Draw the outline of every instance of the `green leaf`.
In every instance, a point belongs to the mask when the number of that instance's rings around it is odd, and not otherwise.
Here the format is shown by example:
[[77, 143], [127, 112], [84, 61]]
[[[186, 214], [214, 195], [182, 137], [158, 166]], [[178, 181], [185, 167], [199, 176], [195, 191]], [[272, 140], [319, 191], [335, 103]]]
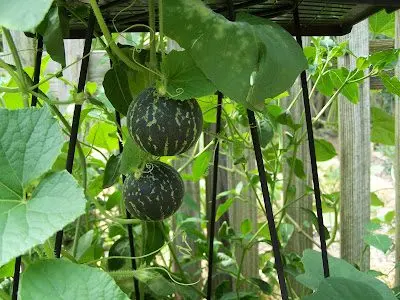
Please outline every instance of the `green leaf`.
[[384, 219], [385, 223], [390, 224], [391, 224], [394, 219], [395, 215], [395, 213], [392, 209], [392, 211], [387, 212], [384, 217]]
[[55, 260], [47, 260], [39, 261], [29, 266], [27, 270], [22, 273], [19, 294], [20, 300], [69, 299], [84, 299], [91, 300], [104, 299], [129, 300], [129, 297], [121, 291], [112, 278], [105, 272], [100, 269], [72, 263], [66, 260], [59, 259]]
[[377, 13], [369, 17], [369, 28], [370, 32], [376, 36], [377, 35], [381, 34], [386, 36], [390, 38], [394, 38], [395, 36], [395, 14], [393, 13], [388, 14], [385, 10], [382, 10]]
[[294, 231], [294, 225], [286, 223], [282, 223], [279, 228], [280, 239], [283, 244], [287, 244], [291, 237]]
[[210, 161], [211, 161], [213, 155], [211, 151], [205, 151], [194, 160], [192, 167], [192, 171], [193, 175], [192, 180], [196, 181], [200, 180], [204, 175], [208, 169]]
[[43, 40], [46, 50], [52, 59], [57, 62], [64, 66], [66, 65], [65, 58], [64, 44], [63, 37], [63, 33], [60, 20], [58, 7], [53, 6], [48, 12], [44, 20], [40, 24], [36, 30], [39, 34], [43, 36]]
[[216, 123], [216, 110], [218, 102], [217, 95], [211, 95], [203, 97], [197, 99], [197, 101], [202, 111], [203, 115], [203, 121], [209, 123]]
[[[336, 69], [330, 70], [329, 74], [332, 81], [336, 89], [339, 89], [345, 83], [347, 78], [349, 74], [349, 71], [345, 68], [339, 68], [341, 69]], [[341, 90], [341, 94], [346, 97], [349, 101], [355, 104], [357, 104], [359, 100], [359, 88], [357, 83], [347, 83]]]
[[246, 234], [251, 232], [252, 228], [252, 222], [248, 219], [246, 219], [242, 221], [240, 227], [241, 232], [243, 235], [247, 235]]
[[2, 279], [8, 277], [12, 277], [14, 274], [15, 260], [11, 260], [10, 262], [1, 267], [0, 268], [0, 279]]
[[328, 141], [324, 139], [315, 139], [315, 145], [316, 157], [317, 161], [326, 161], [331, 159], [337, 155], [337, 153], [333, 145]]
[[103, 84], [105, 94], [116, 110], [125, 116], [127, 114], [128, 108], [133, 99], [130, 89], [129, 84], [129, 80], [128, 73], [125, 68], [118, 64], [116, 64], [109, 70], [108, 70], [104, 77]]
[[377, 70], [384, 70], [388, 68], [393, 69], [395, 63], [397, 62], [399, 54], [399, 49], [387, 49], [389, 50], [384, 50], [375, 52], [371, 54], [368, 58], [369, 63], [372, 64], [374, 69]]
[[120, 155], [117, 156], [112, 154], [107, 162], [104, 173], [103, 182], [103, 188], [107, 188], [112, 186], [113, 185], [117, 182], [120, 175], [120, 163], [121, 165]]
[[106, 208], [107, 210], [111, 210], [112, 208], [116, 206], [120, 203], [121, 203], [122, 197], [122, 192], [118, 190], [115, 191], [115, 192], [108, 197], [106, 204]]
[[394, 117], [388, 114], [384, 111], [376, 107], [371, 107], [371, 120], [372, 124], [371, 133], [371, 140], [373, 143], [377, 143], [394, 146], [395, 144], [395, 122]]
[[259, 123], [260, 137], [260, 144], [263, 148], [267, 146], [272, 140], [274, 135], [274, 129], [273, 125], [271, 121], [268, 117], [264, 117]]
[[188, 52], [189, 51], [178, 51], [172, 50], [165, 58], [162, 63], [162, 69], [167, 81], [167, 92], [171, 95], [173, 99], [185, 100], [209, 95], [215, 93], [216, 89], [212, 83], [196, 65], [194, 61]]
[[[342, 277], [348, 280], [354, 280], [368, 285], [377, 291], [382, 299], [392, 300], [396, 299], [390, 289], [381, 281], [369, 275], [358, 270], [352, 265], [341, 259], [330, 256], [328, 256], [330, 269], [330, 277]], [[304, 251], [302, 261], [304, 265], [305, 273], [297, 276], [295, 279], [305, 286], [313, 290], [317, 290], [324, 278], [322, 266], [322, 262], [321, 253], [313, 250], [308, 249]], [[334, 299], [344, 299], [339, 297]]]
[[43, 20], [53, 1], [54, 0], [25, 1], [27, 0], [16, 0], [11, 2], [7, 1], [0, 1], [0, 25], [10, 29], [21, 31], [28, 31], [32, 32], [37, 26]]
[[94, 95], [97, 89], [97, 84], [96, 82], [92, 82], [88, 81], [85, 86], [85, 91], [91, 95]]
[[146, 257], [145, 260], [146, 262], [150, 263], [158, 252], [157, 250], [159, 250], [164, 244], [164, 236], [160, 229], [160, 225], [157, 224], [161, 224], [163, 227], [162, 222], [143, 222], [141, 226], [145, 226], [145, 230], [144, 231], [146, 235], [145, 240], [145, 247], [143, 251], [142, 249], [142, 253], [145, 254], [153, 253], [153, 254]]
[[215, 221], [218, 221], [223, 214], [227, 212], [233, 203], [234, 199], [232, 198], [230, 198], [226, 200], [226, 201], [219, 205], [216, 214]]
[[340, 299], [353, 300], [357, 300], [361, 299], [366, 300], [385, 300], [379, 293], [378, 291], [366, 283], [347, 278], [341, 277], [330, 277], [321, 281], [321, 282], [316, 292], [311, 295], [307, 296], [302, 299], [307, 300], [335, 300]]
[[171, 283], [166, 279], [159, 273], [151, 270], [140, 269], [135, 271], [134, 272], [134, 277], [147, 286], [156, 296], [161, 297], [165, 297], [171, 294], [175, 291], [173, 284]]
[[[119, 239], [110, 247], [109, 253], [109, 257], [114, 256], [124, 256], [128, 257], [131, 256], [130, 251], [129, 240], [127, 237], [123, 237]], [[111, 258], [107, 260], [107, 262], [108, 270], [113, 271], [118, 270], [122, 268], [130, 262], [126, 259], [120, 258]]]
[[291, 158], [287, 158], [287, 162], [290, 168], [294, 167], [294, 173], [297, 177], [301, 179], [305, 179], [306, 178], [306, 174], [304, 170], [304, 165], [302, 161], [296, 158], [293, 163], [293, 158], [289, 157]]
[[324, 95], [329, 97], [333, 95], [335, 86], [334, 85], [332, 80], [331, 79], [330, 75], [330, 71], [328, 71], [321, 75], [320, 79], [317, 84], [317, 89]]
[[258, 278], [253, 277], [249, 279], [251, 280], [250, 281], [259, 287], [260, 289], [264, 294], [271, 295], [273, 291], [273, 287], [267, 282], [263, 280]]
[[60, 153], [63, 143], [63, 136], [59, 126], [47, 107], [40, 109], [31, 108], [18, 110], [12, 110], [0, 109], [0, 164], [1, 168], [0, 177], [0, 201], [15, 200], [23, 200], [23, 190], [33, 181], [49, 170]]
[[[178, 42], [180, 46], [187, 50], [199, 68], [212, 83], [226, 96], [252, 109], [262, 110], [264, 105], [264, 99], [281, 93], [291, 86], [298, 74], [307, 67], [307, 62], [301, 49], [290, 34], [274, 23], [259, 18], [241, 14], [236, 15], [239, 22], [230, 22], [221, 15], [214, 13], [199, 0], [188, 1], [182, 0], [167, 0], [164, 4], [165, 31], [168, 36]], [[271, 76], [270, 70], [274, 70], [274, 76]], [[252, 26], [248, 22], [258, 24]], [[285, 57], [285, 62], [282, 61], [281, 57]]]
[[104, 148], [110, 152], [114, 150], [118, 149], [119, 145], [118, 144], [118, 139], [116, 135], [117, 128], [113, 125], [103, 122], [98, 122], [91, 127], [87, 136], [86, 141], [91, 145], [98, 147]]
[[94, 230], [90, 230], [87, 232], [79, 238], [77, 248], [76, 258], [79, 263], [85, 263], [100, 258], [103, 254], [103, 250], [102, 245], [98, 243], [95, 234]]
[[384, 253], [387, 253], [390, 249], [392, 245], [392, 240], [387, 236], [388, 235], [371, 233], [364, 236], [364, 242], [367, 244], [380, 250]]
[[384, 206], [384, 202], [380, 199], [376, 193], [372, 192], [370, 193], [371, 197], [371, 206], [382, 207]]
[[44, 178], [33, 192], [30, 201], [18, 200], [3, 200], [0, 210], [0, 238], [2, 242], [0, 245], [0, 265], [7, 263], [10, 259], [23, 254], [28, 250], [35, 246], [43, 243], [55, 233], [84, 213], [86, 201], [82, 190], [71, 175], [66, 170], [58, 173], [54, 173]]
[[385, 73], [380, 73], [380, 78], [381, 78], [384, 85], [388, 92], [389, 92], [400, 97], [400, 83], [399, 79], [395, 76], [391, 77]]
[[131, 138], [129, 134], [126, 134], [126, 141], [124, 145], [124, 150], [123, 150], [121, 158], [120, 171], [122, 174], [128, 174], [135, 171], [139, 166], [147, 155], [143, 150], [141, 150], [134, 140]]
[[[319, 230], [318, 219], [314, 212], [312, 210], [308, 209], [302, 207], [301, 209], [307, 213], [311, 219], [312, 222], [314, 226], [318, 233], [319, 233]], [[325, 225], [324, 227], [325, 238], [327, 241], [330, 237], [330, 234]]]

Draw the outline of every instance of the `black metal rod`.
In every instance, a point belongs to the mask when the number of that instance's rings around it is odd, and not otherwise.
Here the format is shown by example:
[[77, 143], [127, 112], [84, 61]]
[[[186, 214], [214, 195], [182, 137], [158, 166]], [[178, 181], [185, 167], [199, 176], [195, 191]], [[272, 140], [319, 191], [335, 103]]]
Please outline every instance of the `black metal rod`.
[[223, 97], [222, 93], [218, 92], [218, 101], [216, 117], [216, 131], [215, 146], [213, 162], [212, 185], [211, 205], [210, 214], [210, 221], [208, 233], [209, 239], [208, 267], [207, 293], [207, 300], [211, 300], [212, 294], [212, 285], [213, 269], [214, 247], [215, 228], [216, 206], [216, 201], [218, 182], [218, 175], [219, 153], [219, 143], [218, 136], [221, 130], [222, 101]]
[[[134, 242], [133, 228], [132, 224], [127, 224], [130, 251], [131, 257], [136, 257], [135, 252], [136, 254]], [[122, 138], [121, 125], [121, 119], [120, 114], [117, 110], [115, 113], [117, 125], [117, 131], [120, 138]], [[134, 277], [133, 278], [135, 294], [136, 299], [140, 299], [139, 284], [138, 280]], [[132, 258], [131, 261], [132, 268], [133, 270], [137, 270], [137, 268], [136, 259]], [[119, 146], [119, 152], [122, 153], [123, 151], [123, 145], [121, 139], [118, 140]], [[131, 217], [130, 213], [126, 209], [126, 215], [127, 219], [130, 219]], [[126, 177], [122, 174], [122, 181], [124, 182]]]
[[[314, 137], [313, 132], [312, 121], [308, 88], [307, 82], [306, 71], [301, 72], [301, 82], [302, 88], [306, 122], [308, 138], [311, 165], [314, 190], [316, 205], [320, 242], [324, 276], [329, 278], [329, 267], [327, 250], [325, 233], [325, 229], [323, 219], [323, 215], [320, 189], [317, 165], [316, 158]], [[300, 22], [299, 17], [298, 8], [296, 8], [293, 13], [295, 25], [296, 33], [296, 38], [298, 43], [302, 48], [302, 42], [300, 28]]]
[[[43, 50], [43, 37], [39, 34], [37, 42], [37, 46], [35, 62], [33, 78], [33, 84], [36, 85], [39, 83], [41, 64], [41, 62]], [[36, 95], [32, 95], [32, 99], [31, 106], [35, 107], [37, 103], [37, 97]], [[39, 87], [34, 88], [34, 92], [38, 93], [39, 91]]]
[[278, 279], [280, 287], [282, 299], [287, 300], [288, 296], [287, 288], [284, 275], [284, 271], [282, 258], [280, 252], [280, 244], [277, 233], [276, 229], [270, 196], [267, 183], [266, 172], [265, 172], [258, 131], [259, 132], [257, 123], [255, 117], [254, 112], [250, 110], [247, 110], [247, 114], [251, 133], [254, 151], [256, 160], [263, 197], [265, 209], [266, 213], [273, 251], [275, 262], [275, 267], [277, 271]]
[[21, 258], [21, 257], [22, 256], [18, 256], [15, 260], [14, 272], [13, 281], [12, 296], [12, 300], [17, 300], [18, 292], [20, 277]]
[[[83, 53], [83, 57], [80, 72], [77, 90], [78, 93], [83, 92], [85, 85], [89, 62], [89, 53], [91, 49], [92, 38], [94, 29], [95, 17], [92, 11], [91, 11], [89, 16], [87, 33], [86, 35]], [[74, 159], [80, 120], [80, 116], [82, 105], [76, 103], [74, 110], [73, 120], [72, 123], [68, 150], [66, 166], [67, 171], [72, 174]], [[56, 235], [55, 246], [54, 250], [56, 258], [60, 258], [62, 244], [63, 234], [63, 230], [59, 230]]]
[[[33, 76], [33, 85], [35, 85], [39, 83], [40, 75], [41, 63], [43, 47], [43, 37], [39, 34], [37, 42], [36, 55], [34, 71]], [[14, 273], [13, 277], [12, 300], [17, 300], [18, 291], [19, 287], [20, 272], [21, 264], [21, 256], [18, 256], [15, 260]], [[37, 103], [37, 97], [33, 94], [31, 103], [31, 107], [36, 107]], [[33, 90], [38, 93], [39, 88], [38, 87]]]

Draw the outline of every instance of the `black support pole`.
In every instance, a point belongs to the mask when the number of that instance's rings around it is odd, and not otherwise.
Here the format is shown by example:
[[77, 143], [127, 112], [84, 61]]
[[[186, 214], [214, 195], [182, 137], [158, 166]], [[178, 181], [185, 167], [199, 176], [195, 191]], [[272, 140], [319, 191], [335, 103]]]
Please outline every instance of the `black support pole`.
[[[306, 73], [304, 70], [301, 74], [301, 82], [302, 88], [306, 122], [308, 138], [310, 157], [314, 189], [316, 205], [320, 242], [324, 276], [329, 278], [329, 267], [327, 250], [325, 234], [325, 229], [323, 219], [323, 215], [321, 199], [321, 195], [319, 183], [318, 172], [316, 159], [314, 138], [313, 131], [309, 97]], [[293, 14], [295, 25], [296, 33], [296, 37], [298, 44], [302, 47], [301, 31], [298, 8], [296, 7]]]
[[[43, 36], [39, 35], [37, 40], [37, 44], [35, 62], [33, 77], [33, 85], [35, 85], [39, 83], [40, 75], [41, 63], [43, 48]], [[15, 260], [14, 273], [13, 277], [12, 300], [17, 300], [19, 286], [20, 276], [21, 260], [21, 256], [18, 256]], [[37, 103], [37, 97], [33, 94], [31, 103], [31, 107], [36, 107]], [[33, 90], [38, 93], [39, 88], [38, 87]]]
[[261, 148], [259, 139], [258, 128], [257, 122], [253, 111], [247, 109], [247, 114], [249, 122], [255, 156], [258, 170], [260, 183], [261, 185], [264, 203], [266, 213], [273, 251], [275, 262], [275, 267], [277, 271], [278, 279], [280, 287], [282, 299], [284, 300], [288, 300], [288, 295], [286, 283], [285, 281], [283, 264], [280, 252], [280, 244], [277, 233], [275, 225], [274, 217], [267, 182], [266, 174], [264, 166]]
[[[91, 49], [92, 38], [94, 29], [95, 17], [92, 11], [91, 11], [89, 16], [87, 32], [84, 45], [83, 56], [79, 78], [77, 92], [79, 93], [84, 91], [89, 62], [89, 53]], [[74, 110], [73, 120], [72, 123], [68, 150], [66, 166], [67, 171], [72, 174], [74, 159], [80, 120], [80, 116], [82, 105], [76, 103]], [[54, 251], [57, 258], [60, 258], [61, 251], [62, 245], [63, 234], [63, 230], [57, 231]]]
[[212, 285], [213, 269], [214, 247], [213, 243], [215, 235], [215, 227], [216, 205], [216, 201], [218, 182], [218, 175], [219, 153], [219, 143], [218, 136], [221, 130], [222, 101], [223, 97], [222, 93], [218, 92], [218, 100], [216, 120], [216, 130], [215, 146], [213, 162], [212, 184], [212, 188], [210, 216], [210, 223], [208, 229], [209, 244], [208, 263], [208, 269], [207, 292], [207, 300], [211, 300], [212, 294]]
[[[133, 230], [132, 224], [127, 224], [130, 251], [131, 257], [134, 257], [136, 256], [134, 241]], [[115, 114], [116, 118], [117, 125], [117, 131], [119, 135], [120, 138], [122, 138], [120, 113], [117, 110]], [[135, 299], [140, 299], [139, 284], [138, 280], [134, 277], [133, 278], [134, 287], [135, 293]], [[133, 270], [137, 269], [136, 259], [132, 258], [131, 260], [131, 265]], [[122, 153], [123, 151], [123, 145], [121, 141], [121, 139], [119, 139], [119, 152]], [[131, 217], [130, 213], [126, 209], [126, 215], [127, 219], [130, 219]], [[122, 176], [122, 180], [124, 183], [125, 179], [125, 177], [123, 174]]]

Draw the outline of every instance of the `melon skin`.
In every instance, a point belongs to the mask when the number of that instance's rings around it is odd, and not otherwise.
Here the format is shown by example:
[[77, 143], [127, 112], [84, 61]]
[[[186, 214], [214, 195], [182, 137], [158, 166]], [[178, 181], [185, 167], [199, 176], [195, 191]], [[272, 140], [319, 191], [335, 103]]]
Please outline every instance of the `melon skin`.
[[147, 164], [139, 178], [135, 178], [134, 174], [128, 175], [124, 183], [123, 193], [126, 208], [133, 217], [144, 221], [159, 221], [169, 217], [177, 211], [181, 205], [185, 190], [183, 180], [177, 171], [172, 167], [164, 163], [158, 161], [154, 161]]
[[175, 100], [162, 96], [158, 95], [155, 88], [148, 88], [141, 93], [137, 98], [129, 107], [127, 115], [127, 125], [131, 136], [143, 150], [155, 156], [170, 156], [177, 155], [186, 151], [192, 147], [198, 139], [202, 131], [203, 121], [201, 108], [195, 99], [183, 101]]

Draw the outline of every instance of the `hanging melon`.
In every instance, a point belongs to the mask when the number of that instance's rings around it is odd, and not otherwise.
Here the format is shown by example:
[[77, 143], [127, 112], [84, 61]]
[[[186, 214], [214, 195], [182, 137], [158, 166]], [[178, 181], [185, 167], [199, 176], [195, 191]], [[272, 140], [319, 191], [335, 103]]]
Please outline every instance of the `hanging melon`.
[[173, 156], [185, 152], [193, 146], [201, 134], [203, 121], [202, 114], [200, 107], [195, 99], [183, 101], [175, 100], [159, 95], [155, 88], [148, 88], [142, 92], [130, 106], [127, 115], [127, 123], [129, 131], [132, 137], [142, 149], [155, 156]]
[[126, 208], [134, 218], [147, 221], [157, 221], [162, 220], [170, 216], [178, 210], [181, 205], [184, 194], [184, 184], [178, 172], [172, 167], [164, 163], [158, 161], [154, 161], [147, 164], [139, 178], [136, 178], [134, 174], [129, 175], [125, 180], [123, 192], [125, 201]]

